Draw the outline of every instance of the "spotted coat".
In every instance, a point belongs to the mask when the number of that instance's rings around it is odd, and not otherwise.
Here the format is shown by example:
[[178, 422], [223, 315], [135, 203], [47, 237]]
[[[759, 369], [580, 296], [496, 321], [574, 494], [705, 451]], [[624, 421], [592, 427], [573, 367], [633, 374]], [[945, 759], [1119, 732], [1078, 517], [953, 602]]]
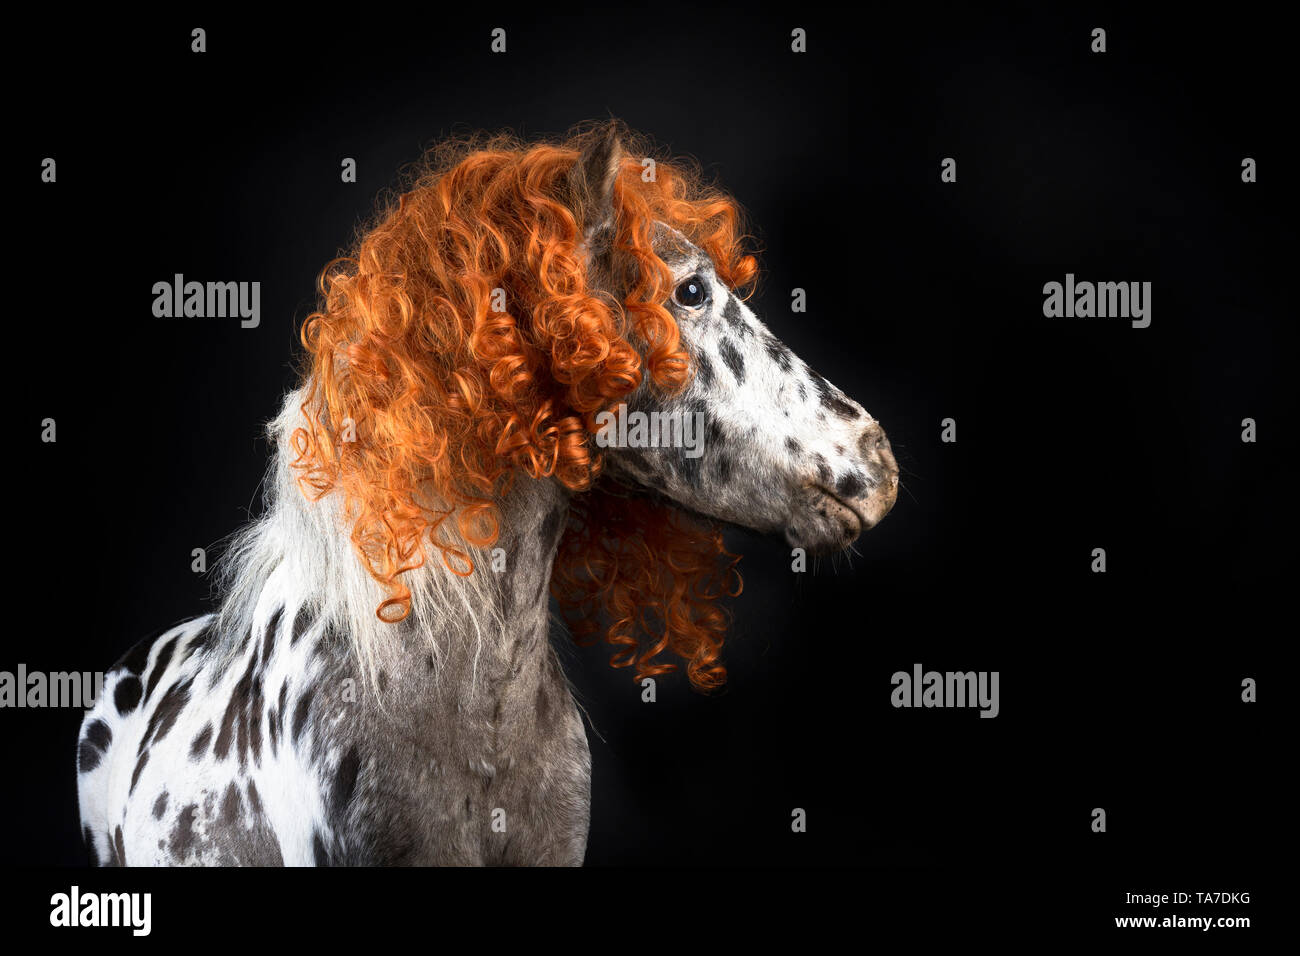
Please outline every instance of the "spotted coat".
[[[550, 638], [547, 584], [569, 507], [569, 493], [554, 481], [521, 479], [499, 503], [508, 571], [459, 577], [433, 565], [409, 572], [412, 614], [402, 625], [377, 625], [372, 611], [383, 596], [361, 566], [330, 498], [307, 503], [294, 482], [290, 437], [299, 424], [304, 394], [292, 392], [270, 430], [277, 447], [266, 513], [236, 540], [220, 613], [185, 622], [137, 644], [106, 676], [103, 694], [82, 725], [77, 754], [81, 827], [91, 855], [101, 865], [579, 864], [586, 850], [591, 761], [581, 719]], [[719, 278], [706, 253], [660, 223], [654, 249], [675, 276], [669, 303], [694, 370], [689, 388], [669, 397], [644, 384], [626, 402], [631, 410], [698, 414], [704, 425], [703, 455], [693, 458], [681, 448], [610, 448], [605, 459], [608, 477], [689, 511], [784, 538], [791, 547], [841, 549], [882, 518], [894, 503], [899, 473], [880, 423], [792, 353]], [[580, 159], [591, 284], [621, 297], [607, 234], [619, 147], [612, 136], [595, 142]], [[493, 555], [480, 553], [480, 568], [491, 566]]]

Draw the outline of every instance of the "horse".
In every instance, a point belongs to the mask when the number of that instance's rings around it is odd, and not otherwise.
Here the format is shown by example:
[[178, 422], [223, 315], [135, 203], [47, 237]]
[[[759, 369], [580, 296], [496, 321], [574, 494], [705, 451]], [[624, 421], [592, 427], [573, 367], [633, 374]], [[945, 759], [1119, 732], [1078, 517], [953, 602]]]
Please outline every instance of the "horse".
[[613, 664], [643, 683], [683, 668], [692, 687], [708, 693], [727, 679], [720, 652], [730, 618], [721, 603], [741, 593], [737, 556], [726, 550], [722, 529], [740, 525], [816, 554], [845, 549], [893, 508], [900, 477], [886, 434], [876, 419], [791, 352], [746, 305], [758, 271], [739, 205], [690, 165], [652, 152], [638, 135], [613, 120], [553, 141], [526, 142], [506, 135], [447, 144], [426, 155], [408, 189], [386, 204], [350, 252], [321, 271], [318, 308], [302, 323], [303, 371], [266, 430], [274, 447], [262, 515], [232, 537], [216, 569], [216, 609], [140, 641], [115, 664], [80, 730], [77, 763], [81, 829], [93, 863], [107, 865], [581, 865], [589, 830], [591, 757], [581, 718], [550, 637], [552, 597], [578, 643], [608, 642]]

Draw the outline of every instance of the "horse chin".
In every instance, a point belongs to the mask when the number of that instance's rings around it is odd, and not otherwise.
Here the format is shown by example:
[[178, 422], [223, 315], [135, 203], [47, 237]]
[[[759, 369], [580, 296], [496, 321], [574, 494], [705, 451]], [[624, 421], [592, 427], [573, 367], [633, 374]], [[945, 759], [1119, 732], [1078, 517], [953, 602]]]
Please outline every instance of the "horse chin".
[[811, 485], [801, 494], [797, 510], [786, 525], [785, 536], [790, 547], [801, 547], [811, 553], [825, 553], [845, 549], [857, 539], [865, 528], [875, 523], [866, 521], [862, 512], [854, 503], [846, 501], [819, 485]]

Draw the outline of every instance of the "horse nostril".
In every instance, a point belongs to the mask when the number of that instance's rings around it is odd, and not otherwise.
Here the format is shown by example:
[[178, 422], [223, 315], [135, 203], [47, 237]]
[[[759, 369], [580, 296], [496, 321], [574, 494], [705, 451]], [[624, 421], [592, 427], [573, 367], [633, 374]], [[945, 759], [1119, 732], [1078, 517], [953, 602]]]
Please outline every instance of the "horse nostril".
[[888, 452], [890, 448], [885, 432], [878, 423], [873, 423], [862, 432], [859, 441], [859, 447], [862, 455], [870, 459], [882, 450]]
[[898, 474], [898, 467], [893, 455], [890, 443], [883, 429], [878, 423], [873, 423], [864, 430], [859, 440], [859, 449], [864, 458], [877, 469], [881, 477], [889, 482], [895, 480]]

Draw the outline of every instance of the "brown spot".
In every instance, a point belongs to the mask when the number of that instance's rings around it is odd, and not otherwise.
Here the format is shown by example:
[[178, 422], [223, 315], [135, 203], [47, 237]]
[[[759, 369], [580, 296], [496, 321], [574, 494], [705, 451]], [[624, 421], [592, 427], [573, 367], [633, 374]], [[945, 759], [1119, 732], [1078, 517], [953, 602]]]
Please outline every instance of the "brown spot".
[[232, 781], [229, 785], [223, 798], [218, 822], [224, 826], [232, 826], [239, 822], [242, 812], [242, 803], [239, 791], [236, 784]]
[[183, 808], [179, 814], [175, 825], [170, 835], [169, 848], [175, 862], [183, 861], [194, 844], [195, 836], [193, 830], [193, 824], [198, 808], [197, 804], [191, 803]]
[[242, 718], [248, 703], [252, 688], [253, 670], [257, 659], [254, 653], [250, 658], [245, 672], [236, 685], [232, 692], [222, 719], [222, 723], [215, 742], [214, 755], [218, 760], [224, 760], [229, 753], [231, 744], [236, 734], [236, 726], [238, 721], [240, 759], [242, 764], [246, 759], [247, 731]]

